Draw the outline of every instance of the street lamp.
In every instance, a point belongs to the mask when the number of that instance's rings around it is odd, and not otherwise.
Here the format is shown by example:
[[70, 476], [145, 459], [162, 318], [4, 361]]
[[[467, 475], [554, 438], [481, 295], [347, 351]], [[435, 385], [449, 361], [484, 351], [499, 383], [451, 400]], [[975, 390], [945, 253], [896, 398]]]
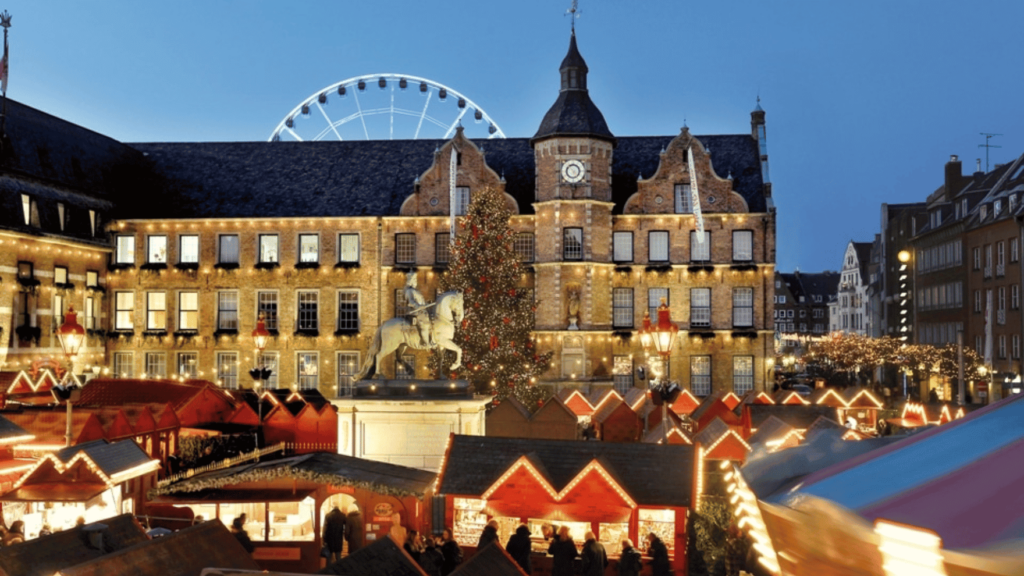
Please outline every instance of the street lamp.
[[911, 258], [911, 253], [907, 250], [901, 250], [897, 256], [900, 263], [898, 283], [899, 283], [898, 293], [900, 322], [899, 323], [899, 339], [902, 343], [907, 341], [911, 330], [908, 303], [910, 292], [908, 288], [908, 276], [909, 278], [908, 264]]
[[662, 410], [662, 418], [666, 444], [668, 435], [667, 406], [676, 399], [681, 391], [676, 385], [672, 385], [662, 379], [668, 371], [668, 363], [679, 328], [670, 320], [670, 310], [666, 303], [666, 299], [662, 297], [657, 311], [658, 317], [656, 326], [651, 324], [649, 315], [646, 311], [640, 335], [645, 352], [650, 353], [652, 349], [658, 353], [662, 360], [662, 364], [659, 371], [655, 372], [651, 385], [654, 393], [660, 395]]
[[[262, 354], [271, 336], [265, 325], [264, 314], [261, 312], [258, 318], [257, 324], [252, 334], [256, 350], [257, 366], [253, 367], [249, 372], [254, 381], [254, 388], [256, 388], [259, 425], [260, 429], [262, 426], [262, 402], [259, 391], [262, 383], [270, 378], [272, 374], [272, 369], [264, 366]], [[257, 434], [257, 448], [259, 438]]]
[[[77, 315], [72, 305], [70, 305], [64, 317], [64, 323], [56, 330], [56, 335], [69, 364], [67, 374], [73, 376], [74, 360], [85, 340], [85, 329], [76, 321]], [[66, 446], [72, 446], [72, 404], [80, 398], [80, 388], [74, 385], [73, 380], [67, 376], [66, 382], [53, 387], [51, 391], [55, 399], [66, 403]]]

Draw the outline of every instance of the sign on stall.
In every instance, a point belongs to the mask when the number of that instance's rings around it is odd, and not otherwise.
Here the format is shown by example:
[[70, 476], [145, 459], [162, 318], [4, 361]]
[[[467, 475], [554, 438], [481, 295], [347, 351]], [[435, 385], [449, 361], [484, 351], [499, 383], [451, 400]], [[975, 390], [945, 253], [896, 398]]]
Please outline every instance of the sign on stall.
[[292, 561], [301, 559], [301, 548], [269, 547], [256, 547], [251, 557], [256, 560], [287, 560]]

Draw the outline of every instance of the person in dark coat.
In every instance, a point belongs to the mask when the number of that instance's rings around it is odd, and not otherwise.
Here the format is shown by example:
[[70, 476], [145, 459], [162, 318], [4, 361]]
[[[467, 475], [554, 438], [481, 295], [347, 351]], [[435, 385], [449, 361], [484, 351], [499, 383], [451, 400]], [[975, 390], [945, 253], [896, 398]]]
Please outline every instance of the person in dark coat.
[[627, 538], [622, 541], [622, 550], [620, 555], [619, 568], [619, 576], [638, 576], [642, 570], [642, 557], [640, 551], [633, 547], [632, 541]]
[[345, 537], [348, 543], [348, 553], [351, 554], [363, 546], [363, 522], [361, 514], [358, 508], [354, 505], [349, 508], [349, 512], [346, 518], [346, 522]]
[[532, 546], [529, 528], [525, 525], [520, 525], [516, 530], [515, 534], [510, 537], [506, 546], [506, 550], [512, 558], [516, 561], [526, 574], [531, 574], [531, 560], [530, 558]]
[[442, 552], [437, 547], [434, 538], [428, 538], [425, 543], [425, 548], [420, 554], [419, 565], [428, 576], [441, 576], [444, 559]]
[[329, 550], [328, 564], [332, 564], [341, 560], [345, 537], [346, 521], [346, 517], [336, 505], [326, 516], [323, 531], [323, 545]]
[[648, 554], [651, 556], [652, 576], [669, 576], [670, 572], [670, 566], [667, 547], [655, 533], [651, 532], [647, 534], [648, 548]]
[[463, 561], [463, 556], [461, 548], [454, 539], [450, 528], [446, 528], [442, 534], [443, 543], [441, 549], [444, 559], [442, 566], [442, 576], [447, 576], [453, 572]]
[[745, 569], [747, 547], [742, 539], [742, 533], [734, 526], [729, 527], [725, 548], [725, 566], [726, 576], [739, 576], [740, 571]]
[[238, 517], [233, 520], [231, 530], [232, 535], [236, 538], [246, 551], [248, 553], [253, 553], [255, 548], [248, 534], [243, 528], [244, 525], [241, 517]]
[[585, 542], [580, 555], [582, 562], [582, 576], [603, 576], [605, 570], [608, 564], [606, 552], [603, 545], [597, 541], [593, 532], [588, 531], [585, 536]]
[[498, 530], [499, 526], [496, 520], [490, 520], [483, 530], [478, 543], [477, 548], [478, 551], [482, 549], [487, 545], [498, 540]]
[[571, 537], [567, 526], [561, 526], [555, 539], [554, 537], [547, 552], [553, 556], [551, 576], [573, 576], [574, 572], [573, 567], [573, 561], [579, 556], [574, 542]]
[[425, 549], [419, 534], [416, 530], [410, 529], [407, 532], [407, 537], [403, 547], [416, 563], [419, 564], [421, 552]]

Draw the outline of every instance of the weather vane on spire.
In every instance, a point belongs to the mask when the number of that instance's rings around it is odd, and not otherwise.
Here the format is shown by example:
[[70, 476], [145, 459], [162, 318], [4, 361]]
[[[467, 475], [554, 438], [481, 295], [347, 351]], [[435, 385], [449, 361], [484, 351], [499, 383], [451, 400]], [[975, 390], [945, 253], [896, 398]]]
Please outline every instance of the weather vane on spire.
[[572, 0], [572, 5], [566, 12], [567, 15], [571, 15], [571, 23], [573, 34], [575, 29], [575, 20], [579, 18], [582, 12], [578, 7], [578, 0]]

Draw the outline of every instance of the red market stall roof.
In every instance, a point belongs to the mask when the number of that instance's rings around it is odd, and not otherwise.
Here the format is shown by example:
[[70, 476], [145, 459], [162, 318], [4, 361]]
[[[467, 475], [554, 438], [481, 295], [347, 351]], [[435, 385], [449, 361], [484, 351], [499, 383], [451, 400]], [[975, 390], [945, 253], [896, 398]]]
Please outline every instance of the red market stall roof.
[[182, 426], [189, 427], [199, 424], [227, 422], [237, 408], [237, 402], [229, 392], [208, 381], [199, 380], [143, 379], [129, 379], [95, 378], [82, 389], [81, 398], [74, 406], [114, 407], [130, 404], [171, 404]]
[[749, 404], [742, 407], [748, 413], [752, 430], [756, 431], [769, 417], [774, 417], [799, 430], [806, 430], [818, 418], [822, 416], [833, 419], [838, 417], [835, 408], [829, 406], [813, 405], [765, 405]]
[[16, 546], [8, 546], [0, 547], [0, 574], [7, 576], [52, 576], [62, 569], [80, 564], [101, 557], [106, 553], [121, 550], [149, 540], [144, 530], [132, 514], [124, 514], [101, 521], [105, 528], [101, 530], [104, 549], [100, 550], [89, 545], [89, 539], [84, 532], [85, 526], [76, 527], [72, 529], [56, 532], [49, 536], [27, 540]]
[[108, 576], [112, 574], [131, 574], [135, 576], [192, 576], [200, 574], [207, 567], [259, 570], [259, 566], [250, 554], [219, 520], [211, 520], [152, 540], [148, 540], [83, 563], [62, 569], [54, 576]]
[[[444, 459], [436, 493], [441, 494], [480, 497], [494, 490], [503, 476], [527, 465], [536, 478], [548, 487], [553, 494], [560, 494], [576, 480], [599, 464], [604, 472], [618, 485], [628, 498], [641, 505], [689, 507], [691, 501], [694, 448], [688, 445], [663, 445], [639, 443], [615, 443], [488, 437], [453, 435]], [[664, 481], [666, 470], [683, 471], [668, 482]]]
[[309, 481], [327, 485], [363, 488], [383, 495], [423, 497], [432, 487], [437, 477], [435, 473], [413, 468], [338, 454], [321, 452], [241, 464], [227, 468], [205, 472], [180, 481], [157, 488], [154, 493], [160, 495], [218, 489], [239, 483], [264, 481], [280, 478], [290, 478]]
[[770, 405], [775, 404], [775, 401], [765, 392], [752, 389], [743, 395], [743, 397], [739, 400], [741, 405], [751, 404]]
[[623, 397], [623, 401], [627, 403], [630, 407], [636, 411], [639, 411], [639, 407], [649, 400], [648, 391], [645, 389], [633, 387], [629, 389]]
[[747, 440], [753, 451], [761, 447], [771, 452], [797, 445], [802, 438], [794, 427], [772, 415], [758, 427], [756, 431]]
[[740, 404], [741, 400], [733, 391], [728, 391], [721, 396], [722, 402], [731, 410], [733, 410]]
[[622, 401], [623, 397], [618, 392], [612, 388], [602, 388], [592, 392], [588, 397], [588, 401], [596, 412], [600, 410], [604, 402], [616, 400]]
[[811, 403], [795, 390], [778, 390], [773, 397], [774, 403], [778, 405], [807, 405]]
[[834, 388], [824, 387], [826, 388], [818, 388], [814, 390], [808, 399], [812, 405], [829, 406], [835, 408], [847, 408], [847, 400]]
[[[57, 449], [66, 446], [66, 412], [64, 408], [54, 409], [27, 409], [21, 412], [5, 412], [4, 417], [31, 434], [35, 438], [17, 444], [42, 449]], [[104, 438], [105, 433], [102, 425], [96, 415], [83, 410], [74, 410], [72, 416], [72, 443], [78, 444]]]
[[729, 425], [734, 426], [742, 426], [742, 420], [722, 399], [725, 395], [720, 392], [709, 396], [690, 414], [690, 418], [695, 422], [696, 430], [700, 430], [711, 423], [715, 418], [719, 418]]
[[[668, 429], [668, 444], [679, 445], [692, 445], [693, 442], [689, 434], [677, 426], [673, 425]], [[646, 443], [663, 444], [666, 436], [665, 430], [663, 426], [659, 425], [650, 429], [644, 437], [642, 441]]]
[[700, 404], [700, 400], [693, 395], [691, 391], [687, 389], [683, 389], [679, 397], [670, 407], [676, 414], [680, 414], [691, 415], [697, 408]]
[[882, 409], [884, 404], [870, 389], [862, 387], [849, 387], [843, 391], [842, 396], [848, 408], [871, 409]]
[[881, 518], [933, 531], [941, 537], [944, 548], [975, 548], [1006, 540], [1024, 538], [1024, 492], [1018, 489], [1024, 481], [1024, 396], [1016, 395], [942, 426], [921, 432], [879, 450], [870, 452], [807, 476], [795, 495], [806, 494], [831, 501], [859, 514], [870, 521]]
[[588, 399], [576, 388], [564, 388], [558, 392], [555, 396], [567, 406], [578, 417], [583, 417], [592, 415], [594, 411], [594, 407], [590, 403]]
[[751, 450], [750, 446], [734, 428], [729, 426], [721, 418], [716, 418], [693, 437], [694, 444], [699, 445], [703, 450], [702, 454], [705, 459], [716, 459], [743, 460]]

